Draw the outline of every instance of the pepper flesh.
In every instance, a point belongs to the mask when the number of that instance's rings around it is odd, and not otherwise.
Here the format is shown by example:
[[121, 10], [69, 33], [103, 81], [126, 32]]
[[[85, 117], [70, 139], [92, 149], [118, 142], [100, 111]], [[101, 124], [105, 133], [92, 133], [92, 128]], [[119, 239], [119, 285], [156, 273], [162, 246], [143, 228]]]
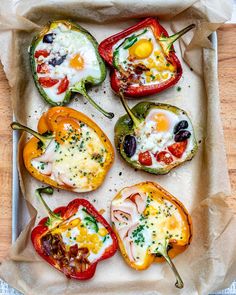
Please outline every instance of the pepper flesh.
[[[131, 109], [130, 109], [121, 93], [120, 95], [121, 101], [127, 113], [127, 114], [119, 118], [116, 124], [114, 129], [115, 133], [115, 144], [116, 148], [125, 161], [130, 165], [136, 169], [143, 170], [150, 173], [159, 175], [163, 174], [167, 174], [169, 171], [187, 161], [191, 160], [197, 152], [198, 148], [197, 142], [194, 134], [194, 130], [192, 130], [192, 137], [193, 147], [183, 162], [179, 161], [181, 157], [183, 152], [186, 148], [187, 142], [183, 141], [179, 143], [176, 143], [168, 147], [168, 150], [173, 154], [171, 155], [167, 152], [164, 153], [168, 154], [168, 158], [164, 159], [162, 151], [160, 154], [154, 155], [157, 161], [160, 159], [166, 164], [165, 167], [156, 168], [150, 167], [151, 163], [149, 150], [149, 155], [145, 154], [145, 159], [149, 157], [148, 164], [144, 165], [144, 162], [140, 161], [133, 160], [125, 151], [125, 138], [127, 135], [131, 136], [135, 135], [135, 132], [139, 127], [145, 120], [145, 119], [152, 110], [158, 109], [163, 110], [167, 110], [175, 114], [184, 114], [190, 123], [190, 120], [185, 112], [177, 107], [166, 104], [157, 103], [149, 102], [141, 102], [136, 105]], [[173, 156], [176, 156], [176, 161], [173, 161]]]
[[[49, 217], [43, 218], [36, 227], [32, 230], [31, 239], [36, 252], [47, 262], [55, 268], [63, 273], [67, 278], [71, 278], [79, 280], [86, 280], [92, 278], [95, 272], [98, 262], [109, 258], [114, 255], [117, 250], [117, 239], [112, 229], [105, 219], [100, 215], [90, 202], [84, 199], [75, 199], [69, 203], [66, 207], [59, 207], [52, 212], [43, 199], [40, 193], [52, 194], [53, 192], [51, 187], [36, 189], [36, 194], [40, 199], [48, 212]], [[103, 254], [90, 264], [86, 258], [87, 257], [82, 257], [85, 252], [85, 248], [78, 248], [78, 245], [70, 247], [70, 254], [63, 250], [63, 243], [54, 245], [54, 249], [50, 248], [50, 244], [45, 242], [45, 237], [65, 224], [67, 220], [68, 220], [77, 213], [80, 207], [84, 208], [93, 221], [94, 220], [102, 225], [112, 241], [111, 245], [106, 248]], [[71, 264], [76, 261], [75, 266], [67, 265], [68, 259], [68, 255], [71, 255]], [[55, 254], [53, 251], [57, 246], [60, 247], [60, 253]], [[73, 230], [73, 220], [70, 224], [70, 229]], [[58, 234], [55, 239], [55, 241], [58, 237]]]
[[[78, 192], [95, 190], [101, 185], [114, 160], [114, 151], [111, 143], [107, 137], [99, 127], [92, 120], [82, 113], [66, 107], [53, 107], [43, 114], [38, 123], [38, 133], [13, 121], [12, 126], [13, 129], [22, 129], [30, 133], [35, 136], [28, 141], [25, 146], [23, 152], [23, 159], [26, 168], [33, 177], [52, 186], [59, 188]], [[93, 160], [101, 169], [97, 171], [95, 177], [89, 178], [86, 187], [74, 187], [65, 183], [59, 183], [54, 179], [47, 175], [42, 173], [37, 168], [32, 165], [33, 160], [43, 155], [51, 142], [55, 139], [56, 146], [72, 143], [69, 147], [73, 149], [73, 154], [81, 152], [76, 147], [80, 139], [80, 132], [78, 122], [85, 124], [97, 134], [101, 144], [104, 148], [105, 157], [103, 163], [100, 164]], [[67, 125], [71, 127], [68, 130], [63, 127]], [[80, 171], [79, 166], [75, 170]], [[88, 175], [83, 177], [89, 177]]]
[[[111, 217], [113, 224], [113, 229], [117, 236], [120, 250], [127, 264], [137, 270], [145, 270], [154, 262], [162, 262], [167, 261], [171, 267], [176, 277], [176, 287], [183, 288], [183, 283], [171, 259], [186, 250], [190, 243], [192, 238], [192, 223], [191, 218], [183, 204], [160, 186], [152, 182], [143, 182], [121, 190], [112, 201], [111, 212]], [[134, 248], [136, 244], [141, 244], [146, 250], [144, 258], [140, 263], [140, 257], [135, 257], [135, 252]], [[171, 235], [171, 230], [178, 228], [182, 236], [176, 235]], [[143, 233], [144, 229], [152, 234], [150, 241], [148, 235]], [[178, 213], [178, 219], [172, 217]], [[168, 215], [165, 207], [169, 207]], [[163, 236], [162, 230], [166, 231]], [[158, 206], [154, 205], [157, 201]]]
[[[57, 21], [49, 22], [33, 39], [30, 49], [30, 58], [31, 68], [35, 84], [40, 94], [46, 102], [54, 106], [67, 104], [75, 93], [80, 93], [98, 110], [110, 119], [114, 117], [114, 114], [104, 111], [88, 94], [86, 88], [86, 84], [95, 85], [99, 85], [105, 80], [106, 74], [106, 67], [97, 50], [98, 43], [91, 34], [79, 25], [65, 20], [59, 20]], [[61, 24], [70, 31], [78, 32], [84, 36], [88, 42], [92, 45], [96, 55], [97, 65], [100, 71], [100, 78], [91, 75], [80, 78], [74, 85], [70, 85], [66, 75], [61, 80], [49, 78], [49, 66], [55, 68], [55, 66], [60, 67], [60, 65], [66, 59], [66, 55], [62, 56], [60, 63], [57, 56], [50, 61], [48, 61], [50, 53], [46, 50], [36, 50], [41, 41], [44, 42], [44, 37], [52, 34], [51, 40], [42, 44], [49, 44], [49, 47], [53, 41], [53, 30], [59, 27]], [[54, 99], [52, 94], [46, 92], [44, 88], [49, 88], [60, 82], [56, 95], [65, 93], [64, 94], [63, 98], [58, 101]], [[81, 75], [82, 68], [77, 66], [76, 68], [73, 62], [66, 66], [72, 69], [77, 69], [78, 74]], [[40, 59], [37, 59], [42, 57], [47, 58], [44, 64]], [[46, 76], [40, 77], [37, 74], [46, 74]], [[56, 61], [54, 65], [52, 61]], [[50, 82], [50, 80], [54, 80], [54, 82]], [[40, 62], [37, 67], [37, 62]], [[68, 51], [69, 45], [67, 49]]]
[[[110, 65], [111, 69], [111, 86], [113, 90], [117, 93], [122, 91], [124, 95], [130, 98], [134, 97], [140, 97], [153, 94], [158, 93], [174, 85], [178, 82], [182, 75], [182, 68], [181, 64], [174, 51], [173, 44], [177, 39], [195, 26], [196, 25], [191, 25], [177, 33], [171, 36], [169, 36], [167, 32], [159, 23], [155, 18], [147, 18], [135, 25], [127, 29], [108, 38], [101, 42], [98, 48], [100, 54], [106, 62]], [[169, 78], [161, 83], [151, 84], [144, 84], [134, 85], [127, 72], [121, 70], [116, 64], [114, 66], [114, 56], [113, 49], [116, 44], [121, 40], [129, 36], [129, 35], [134, 36], [135, 32], [141, 29], [146, 29], [150, 27], [157, 41], [160, 45], [163, 53], [168, 62], [173, 66], [174, 71], [173, 75]]]

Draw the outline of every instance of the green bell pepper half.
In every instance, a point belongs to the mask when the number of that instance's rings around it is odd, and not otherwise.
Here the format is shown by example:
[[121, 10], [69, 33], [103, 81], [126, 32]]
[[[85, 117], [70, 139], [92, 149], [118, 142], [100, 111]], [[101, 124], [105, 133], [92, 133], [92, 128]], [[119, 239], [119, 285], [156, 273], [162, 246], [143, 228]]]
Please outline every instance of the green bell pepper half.
[[[98, 110], [110, 119], [114, 117], [114, 113], [107, 112], [100, 107], [88, 94], [86, 88], [87, 83], [92, 86], [101, 84], [105, 80], [106, 76], [106, 67], [102, 59], [97, 50], [98, 44], [96, 40], [89, 32], [79, 25], [75, 23], [65, 20], [59, 20], [50, 22], [33, 38], [29, 51], [30, 59], [30, 63], [34, 81], [37, 88], [39, 92], [43, 98], [46, 102], [53, 106], [64, 105], [70, 102], [75, 93], [79, 93], [83, 96]], [[60, 102], [56, 102], [49, 96], [47, 94], [42, 87], [39, 82], [37, 71], [37, 66], [35, 60], [35, 53], [37, 50], [37, 46], [43, 38], [51, 29], [55, 29], [59, 24], [63, 24], [71, 30], [77, 31], [83, 34], [92, 44], [94, 48], [99, 65], [101, 73], [100, 79], [96, 79], [91, 76], [86, 77], [86, 78], [81, 80], [76, 83], [65, 92], [64, 99]]]
[[137, 104], [131, 109], [129, 107], [126, 102], [122, 93], [120, 93], [121, 101], [123, 105], [127, 112], [127, 114], [119, 118], [116, 124], [114, 129], [115, 135], [115, 145], [117, 150], [125, 161], [131, 166], [139, 170], [143, 170], [152, 174], [160, 175], [169, 173], [173, 168], [183, 163], [192, 159], [196, 153], [199, 148], [193, 131], [192, 134], [194, 145], [193, 149], [191, 150], [186, 159], [182, 162], [178, 162], [169, 164], [162, 168], [152, 168], [141, 164], [137, 161], [131, 160], [131, 158], [127, 156], [124, 150], [124, 140], [126, 135], [134, 135], [135, 131], [144, 120], [152, 109], [156, 108], [170, 111], [178, 115], [179, 113], [186, 115], [189, 120], [190, 120], [186, 112], [174, 106], [166, 104], [150, 102], [141, 102]]

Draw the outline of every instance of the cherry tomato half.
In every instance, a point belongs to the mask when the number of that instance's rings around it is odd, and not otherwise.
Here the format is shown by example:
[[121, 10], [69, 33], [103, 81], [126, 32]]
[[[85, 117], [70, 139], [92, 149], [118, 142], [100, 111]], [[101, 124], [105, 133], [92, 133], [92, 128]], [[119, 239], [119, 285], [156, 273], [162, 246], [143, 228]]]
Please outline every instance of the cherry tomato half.
[[145, 151], [147, 152], [139, 153], [138, 159], [141, 164], [147, 166], [151, 166], [152, 164], [152, 160], [151, 155], [149, 151]]
[[67, 77], [64, 77], [61, 81], [58, 87], [57, 95], [58, 94], [60, 94], [66, 91], [69, 85], [69, 79], [68, 81]]
[[173, 162], [173, 158], [170, 153], [165, 151], [162, 151], [156, 154], [155, 155], [156, 160], [159, 162], [163, 162], [168, 165], [169, 164]]
[[46, 50], [39, 50], [37, 51], [36, 51], [34, 55], [36, 59], [37, 58], [40, 56], [46, 57], [49, 56], [50, 53]]
[[49, 69], [47, 65], [44, 63], [40, 64], [38, 64], [37, 67], [37, 73], [46, 74], [44, 73], [49, 73]]
[[187, 140], [181, 142], [177, 142], [168, 147], [168, 149], [175, 157], [180, 158], [181, 158], [183, 154], [186, 149], [187, 145]]
[[40, 85], [44, 87], [45, 88], [49, 88], [53, 86], [59, 82], [59, 80], [50, 78], [51, 77], [40, 77], [39, 80]]

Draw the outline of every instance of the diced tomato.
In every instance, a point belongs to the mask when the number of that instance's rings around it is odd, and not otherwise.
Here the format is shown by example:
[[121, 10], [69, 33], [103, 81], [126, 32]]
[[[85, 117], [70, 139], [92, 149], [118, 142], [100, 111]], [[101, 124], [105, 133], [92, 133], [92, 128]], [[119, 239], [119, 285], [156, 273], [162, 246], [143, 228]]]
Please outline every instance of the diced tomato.
[[181, 158], [182, 155], [186, 149], [187, 145], [187, 140], [181, 142], [177, 142], [168, 147], [168, 149], [175, 157], [180, 158]]
[[173, 158], [170, 153], [165, 151], [162, 151], [156, 154], [155, 155], [156, 160], [159, 162], [163, 162], [168, 165], [169, 164], [173, 162]]
[[145, 151], [147, 152], [140, 153], [138, 157], [139, 162], [143, 165], [147, 166], [151, 166], [152, 164], [152, 159], [149, 151]]
[[53, 86], [59, 82], [59, 80], [50, 78], [51, 77], [40, 77], [39, 80], [40, 85], [44, 87], [45, 88], [49, 88]]
[[40, 50], [36, 51], [34, 56], [36, 57], [34, 58], [38, 58], [40, 56], [46, 57], [50, 55], [49, 54], [51, 53], [46, 50]]
[[40, 64], [38, 64], [37, 67], [37, 73], [46, 74], [44, 73], [49, 73], [49, 67], [44, 63]]
[[57, 95], [58, 94], [60, 94], [66, 91], [69, 85], [69, 79], [68, 81], [67, 77], [64, 77], [61, 81], [58, 87]]

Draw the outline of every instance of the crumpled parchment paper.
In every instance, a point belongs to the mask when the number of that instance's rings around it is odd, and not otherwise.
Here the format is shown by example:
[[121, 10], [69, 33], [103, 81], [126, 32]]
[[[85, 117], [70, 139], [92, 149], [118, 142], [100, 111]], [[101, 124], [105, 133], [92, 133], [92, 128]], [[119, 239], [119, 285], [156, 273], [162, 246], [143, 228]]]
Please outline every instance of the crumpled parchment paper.
[[[82, 294], [204, 294], [227, 287], [236, 276], [236, 213], [232, 209], [233, 200], [229, 206], [230, 186], [227, 170], [222, 129], [219, 112], [219, 100], [217, 74], [217, 58], [216, 53], [207, 37], [231, 16], [232, 1], [208, 0], [190, 0], [176, 1], [147, 0], [113, 1], [109, 0], [83, 1], [26, 0], [16, 1], [3, 0], [1, 4], [0, 23], [0, 57], [12, 90], [11, 98], [15, 116], [22, 123], [36, 129], [38, 119], [49, 107], [41, 98], [34, 85], [29, 66], [28, 47], [36, 31], [50, 19], [71, 19], [78, 22], [92, 33], [99, 42], [105, 38], [137, 22], [140, 17], [157, 16], [164, 27], [171, 33], [191, 23], [195, 23], [197, 27], [196, 31], [190, 32], [174, 45], [182, 64], [184, 73], [178, 85], [157, 95], [142, 99], [172, 104], [182, 108], [188, 112], [194, 124], [199, 145], [199, 151], [193, 160], [163, 176], [155, 176], [132, 169], [116, 154], [115, 162], [103, 184], [97, 191], [79, 195], [92, 201], [97, 209], [105, 208], [104, 217], [110, 220], [109, 213], [110, 202], [117, 192], [124, 187], [146, 180], [157, 182], [182, 201], [192, 215], [194, 231], [191, 246], [182, 254], [175, 258], [174, 262], [183, 278], [185, 285], [185, 289], [179, 290], [174, 287], [174, 277], [166, 264], [153, 264], [147, 271], [139, 272], [127, 267], [119, 252], [112, 258], [99, 263], [96, 274], [93, 279], [83, 282], [68, 279], [41, 259], [35, 252], [30, 240], [31, 229], [46, 214], [33, 192], [42, 184], [30, 176], [24, 167], [21, 153], [27, 137], [24, 133], [19, 143], [19, 159], [18, 164], [22, 192], [27, 202], [31, 220], [10, 250], [9, 254], [0, 266], [0, 276], [11, 285], [25, 294]], [[94, 119], [113, 142], [113, 130], [115, 122], [124, 112], [119, 99], [111, 92], [108, 76], [102, 86], [91, 88], [90, 93], [104, 108], [115, 112], [115, 118], [110, 121], [95, 110], [80, 96], [70, 102], [69, 106], [85, 113]], [[67, 204], [78, 195], [68, 192], [55, 190], [53, 197], [45, 197], [50, 207], [55, 208]], [[129, 104], [134, 106], [139, 100], [132, 100]], [[177, 91], [177, 87], [181, 87], [181, 91]]]

